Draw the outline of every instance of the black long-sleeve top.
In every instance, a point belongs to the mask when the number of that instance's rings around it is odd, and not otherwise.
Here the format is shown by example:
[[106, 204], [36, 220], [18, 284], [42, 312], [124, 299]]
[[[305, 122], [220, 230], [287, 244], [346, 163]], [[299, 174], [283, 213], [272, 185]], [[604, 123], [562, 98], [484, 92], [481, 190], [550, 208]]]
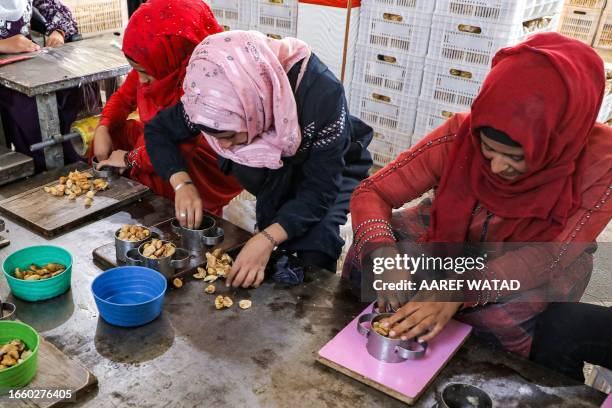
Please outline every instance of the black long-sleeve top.
[[[302, 142], [295, 156], [283, 158], [283, 167], [277, 170], [255, 169], [237, 165], [225, 159], [220, 159], [220, 166], [257, 196], [257, 226], [261, 229], [278, 222], [286, 231], [290, 240], [300, 237], [321, 220], [336, 200], [343, 177], [365, 178], [372, 161], [366, 148], [372, 138], [372, 129], [348, 114], [343, 86], [316, 56], [312, 54], [301, 83], [295, 93], [299, 119], [302, 130]], [[161, 111], [145, 128], [145, 138], [147, 151], [157, 173], [167, 180], [174, 174], [188, 168], [178, 148], [180, 142], [198, 136], [199, 130], [190, 122], [180, 103], [175, 106]], [[289, 80], [294, 87], [301, 64], [297, 64], [288, 74]], [[359, 174], [350, 174], [351, 162], [361, 162]]]

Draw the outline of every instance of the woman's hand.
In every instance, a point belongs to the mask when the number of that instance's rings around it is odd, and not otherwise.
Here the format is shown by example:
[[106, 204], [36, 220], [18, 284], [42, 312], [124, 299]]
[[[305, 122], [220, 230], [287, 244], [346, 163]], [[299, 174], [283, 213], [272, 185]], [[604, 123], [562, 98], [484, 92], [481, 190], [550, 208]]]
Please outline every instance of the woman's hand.
[[[382, 273], [375, 275], [374, 279], [380, 279], [384, 284], [391, 283], [399, 283], [403, 281], [411, 280], [411, 276], [410, 271], [394, 268], [388, 269], [384, 268], [384, 259], [395, 259], [399, 252], [396, 246], [386, 246], [373, 250], [364, 260], [365, 267], [364, 270], [369, 271], [375, 271], [375, 261], [378, 260], [376, 266], [383, 269]], [[409, 298], [409, 292], [396, 290], [381, 290], [377, 292], [377, 305], [380, 312], [389, 312], [398, 310]]]
[[241, 286], [245, 288], [250, 287], [259, 287], [265, 276], [264, 272], [274, 247], [272, 243], [265, 237], [261, 234], [257, 234], [248, 241], [240, 252], [233, 264], [232, 268], [229, 274], [226, 278], [226, 285], [236, 287]]
[[419, 301], [413, 300], [401, 307], [394, 315], [382, 321], [385, 327], [393, 327], [390, 333], [391, 338], [399, 336], [403, 340], [407, 340], [418, 336], [418, 342], [428, 341], [434, 338], [445, 326], [458, 310], [462, 304], [461, 302], [449, 302]]
[[97, 160], [100, 161], [108, 159], [112, 151], [113, 147], [112, 139], [108, 127], [103, 125], [99, 125], [95, 131], [94, 138], [94, 155]]
[[48, 36], [46, 40], [45, 45], [49, 47], [59, 47], [63, 45], [64, 45], [64, 35], [61, 31], [55, 30]]
[[0, 41], [0, 52], [7, 53], [21, 53], [32, 52], [40, 50], [40, 47], [35, 43], [26, 37], [20, 34], [18, 34], [8, 38]]
[[99, 162], [96, 168], [98, 170], [105, 166], [107, 166], [119, 168], [121, 173], [126, 169], [125, 159], [126, 151], [122, 150], [114, 150], [106, 160], [99, 161]]
[[235, 261], [229, 274], [226, 279], [226, 285], [236, 287], [241, 286], [246, 288], [251, 286], [258, 287], [264, 279], [265, 275], [265, 269], [273, 250], [279, 245], [288, 239], [288, 235], [285, 229], [278, 222], [269, 226], [262, 231], [251, 238], [242, 249]]
[[191, 181], [189, 174], [183, 171], [171, 175], [170, 182], [174, 189], [183, 184], [176, 192], [175, 195], [175, 206], [176, 218], [182, 226], [191, 229], [196, 229], [200, 227], [203, 218], [202, 201], [198, 191], [193, 184], [184, 184]]

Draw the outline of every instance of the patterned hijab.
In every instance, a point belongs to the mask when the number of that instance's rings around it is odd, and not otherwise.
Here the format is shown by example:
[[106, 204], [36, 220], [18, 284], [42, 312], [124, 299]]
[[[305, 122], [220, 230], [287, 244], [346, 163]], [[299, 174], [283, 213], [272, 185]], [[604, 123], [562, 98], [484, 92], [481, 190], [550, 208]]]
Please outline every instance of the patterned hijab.
[[283, 166], [281, 158], [294, 156], [302, 140], [295, 99], [287, 73], [295, 64], [310, 55], [308, 44], [293, 38], [274, 40], [254, 31], [230, 31], [209, 37], [195, 49], [187, 69], [182, 100], [185, 110], [191, 122], [218, 131], [246, 132], [248, 136], [247, 144], [234, 146], [228, 149], [222, 148], [216, 138], [204, 132], [205, 137], [211, 146], [220, 156], [249, 167], [277, 169]]
[[23, 15], [30, 0], [2, 0], [0, 3], [0, 20], [9, 21], [16, 21], [20, 19]]

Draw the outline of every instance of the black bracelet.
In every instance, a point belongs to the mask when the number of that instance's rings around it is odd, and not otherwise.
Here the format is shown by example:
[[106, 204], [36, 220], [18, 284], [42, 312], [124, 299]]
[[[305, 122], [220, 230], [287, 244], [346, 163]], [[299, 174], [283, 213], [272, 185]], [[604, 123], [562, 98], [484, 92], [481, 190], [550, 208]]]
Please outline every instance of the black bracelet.
[[127, 170], [131, 170], [133, 168], [133, 164], [130, 162], [128, 157], [129, 153], [130, 152], [126, 152], [124, 155], [124, 162]]

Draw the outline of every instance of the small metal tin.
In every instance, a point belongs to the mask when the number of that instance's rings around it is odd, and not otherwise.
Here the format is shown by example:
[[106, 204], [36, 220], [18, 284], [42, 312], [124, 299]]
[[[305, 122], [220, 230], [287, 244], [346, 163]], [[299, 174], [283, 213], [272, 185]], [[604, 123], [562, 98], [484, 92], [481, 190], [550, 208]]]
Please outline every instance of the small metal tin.
[[[178, 269], [182, 269], [189, 266], [191, 259], [189, 252], [181, 248], [176, 248], [175, 253], [171, 256], [163, 258], [153, 259], [146, 257], [142, 254], [145, 243], [142, 243], [138, 248], [129, 250], [126, 255], [127, 264], [134, 266], [144, 266], [155, 270], [159, 272], [168, 279], [174, 275]], [[171, 243], [167, 241], [162, 241], [163, 244]]]
[[98, 161], [94, 158], [92, 161], [92, 169], [93, 175], [97, 178], [102, 178], [107, 179], [110, 183], [110, 181], [118, 179], [120, 176], [120, 169], [116, 167], [108, 166], [103, 167], [104, 170], [97, 170]]
[[138, 241], [125, 241], [118, 238], [121, 229], [117, 230], [114, 235], [115, 239], [115, 243], [116, 257], [117, 261], [125, 263], [127, 260], [126, 255], [129, 250], [140, 247], [144, 243], [149, 241], [154, 238], [159, 238], [158, 234], [154, 233], [148, 227], [139, 226], [147, 229], [150, 233], [148, 237], [142, 240]]
[[442, 391], [440, 401], [437, 406], [439, 408], [461, 408], [465, 407], [482, 408], [493, 408], [493, 402], [489, 395], [480, 388], [468, 384], [454, 383], [446, 386]]
[[[358, 321], [357, 328], [358, 332], [367, 338], [366, 347], [369, 354], [378, 360], [389, 363], [398, 363], [421, 358], [425, 355], [427, 348], [427, 342], [419, 343], [415, 339], [408, 340], [394, 339], [383, 336], [372, 329], [372, 324], [377, 321], [390, 317], [391, 313], [370, 313], [361, 316]], [[364, 327], [367, 323], [371, 327]]]
[[15, 320], [16, 316], [15, 314], [16, 310], [16, 306], [14, 304], [6, 302], [2, 303], [2, 309], [0, 312], [0, 321], [7, 320]]
[[200, 229], [191, 229], [182, 227], [177, 219], [172, 220], [171, 224], [173, 232], [181, 237], [181, 247], [195, 254], [200, 254], [205, 250], [207, 246], [215, 246], [223, 240], [224, 233], [223, 229], [216, 226], [216, 222], [214, 218], [204, 215]]

